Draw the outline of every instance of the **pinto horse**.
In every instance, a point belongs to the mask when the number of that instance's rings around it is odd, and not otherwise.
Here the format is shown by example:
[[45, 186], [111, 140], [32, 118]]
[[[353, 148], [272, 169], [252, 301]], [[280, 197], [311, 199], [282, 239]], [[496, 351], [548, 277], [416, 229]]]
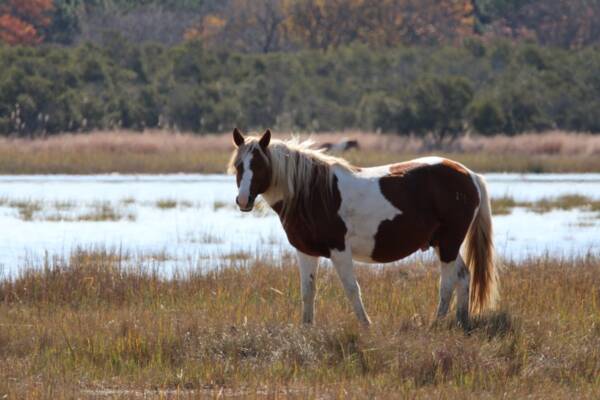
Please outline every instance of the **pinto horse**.
[[[399, 260], [417, 251], [435, 247], [441, 263], [441, 272], [437, 318], [442, 318], [447, 314], [454, 289], [456, 289], [457, 320], [464, 328], [469, 326], [469, 312], [480, 312], [495, 301], [497, 280], [494, 262], [490, 200], [484, 179], [457, 162], [437, 157], [426, 157], [400, 163], [370, 168], [358, 168], [341, 159], [311, 148], [312, 142], [272, 140], [269, 129], [260, 137], [245, 137], [235, 128], [233, 138], [236, 147], [229, 165], [229, 173], [235, 173], [239, 190], [236, 202], [241, 211], [251, 211], [257, 196], [261, 195], [279, 216], [289, 241], [296, 250], [300, 271], [303, 308], [302, 321], [309, 324], [313, 322], [316, 272], [320, 256], [330, 258], [340, 278], [347, 295], [359, 320], [367, 326], [371, 321], [364, 308], [360, 288], [353, 269], [353, 260], [370, 263], [385, 263]], [[464, 241], [464, 259], [460, 252]]]

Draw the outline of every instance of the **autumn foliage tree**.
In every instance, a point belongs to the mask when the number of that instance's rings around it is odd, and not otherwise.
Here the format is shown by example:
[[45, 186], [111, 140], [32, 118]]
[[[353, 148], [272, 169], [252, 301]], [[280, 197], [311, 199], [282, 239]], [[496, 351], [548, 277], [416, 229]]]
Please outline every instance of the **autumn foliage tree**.
[[210, 13], [204, 16], [198, 24], [189, 28], [185, 35], [186, 39], [200, 38], [213, 47], [224, 47], [237, 50], [251, 52], [266, 52], [281, 50], [285, 33], [283, 24], [286, 19], [283, 8], [284, 1], [280, 0], [229, 0], [219, 13]]
[[287, 27], [292, 36], [312, 48], [331, 48], [357, 41], [377, 46], [391, 46], [401, 43], [435, 43], [446, 42], [472, 34], [474, 23], [472, 1], [461, 0], [291, 0], [286, 3], [290, 17], [287, 22]]
[[276, 50], [305, 48], [322, 49], [335, 48], [355, 42], [367, 43], [376, 46], [392, 46], [402, 43], [444, 43], [470, 35], [474, 30], [473, 2], [469, 0], [266, 0], [247, 1], [240, 0], [230, 0], [218, 12], [205, 15], [200, 24], [189, 31], [187, 37], [201, 37], [209, 46], [234, 48], [238, 50], [253, 52], [267, 52]]
[[0, 41], [13, 45], [22, 44], [31, 45], [40, 43], [43, 39], [41, 31], [51, 23], [50, 13], [53, 9], [53, 0], [0, 0]]
[[513, 39], [529, 39], [544, 45], [558, 46], [566, 48], [578, 48], [590, 45], [597, 44], [600, 40], [600, 0], [556, 0], [536, 1], [482, 0], [477, 13], [481, 15], [482, 21], [488, 23], [485, 27], [485, 33], [492, 37], [509, 37]]

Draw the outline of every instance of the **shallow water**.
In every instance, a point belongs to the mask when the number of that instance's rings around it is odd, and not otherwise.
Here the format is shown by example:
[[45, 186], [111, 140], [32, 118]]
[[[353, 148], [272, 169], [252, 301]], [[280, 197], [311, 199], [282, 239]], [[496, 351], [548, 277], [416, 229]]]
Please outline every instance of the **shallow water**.
[[[236, 189], [233, 177], [218, 175], [125, 175], [59, 176], [0, 176], [0, 222], [3, 228], [0, 232], [0, 265], [5, 274], [12, 274], [25, 264], [37, 263], [45, 257], [68, 256], [74, 248], [105, 248], [118, 250], [126, 254], [151, 257], [162, 270], [183, 269], [201, 264], [207, 266], [224, 254], [241, 253], [277, 254], [291, 249], [277, 218], [270, 210], [245, 214], [238, 211], [233, 205]], [[541, 215], [517, 208], [510, 215], [494, 217], [496, 246], [503, 257], [517, 260], [536, 255], [572, 256], [593, 252], [600, 253], [600, 215], [580, 210], [554, 211]], [[488, 174], [486, 178], [493, 197], [508, 195], [518, 200], [534, 200], [566, 194], [579, 194], [600, 200], [600, 174], [544, 174], [540, 175]], [[117, 220], [99, 221], [84, 220], [103, 204], [117, 214]], [[29, 220], [20, 213], [19, 205], [35, 203], [39, 205]], [[179, 204], [173, 208], [159, 208], [156, 203], [161, 200], [173, 200]]]
[[506, 195], [512, 197], [518, 201], [531, 201], [538, 200], [545, 197], [550, 198], [568, 194], [578, 194], [586, 196], [593, 199], [600, 199], [600, 174], [591, 174], [485, 174], [486, 178], [489, 183], [489, 190], [492, 197], [498, 197]]

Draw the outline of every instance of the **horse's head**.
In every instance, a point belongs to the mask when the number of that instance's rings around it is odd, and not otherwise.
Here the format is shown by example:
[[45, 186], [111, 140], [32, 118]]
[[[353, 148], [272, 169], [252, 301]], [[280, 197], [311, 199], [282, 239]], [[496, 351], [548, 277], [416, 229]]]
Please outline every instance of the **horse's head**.
[[239, 190], [236, 198], [236, 202], [241, 211], [247, 212], [252, 210], [256, 196], [267, 191], [271, 183], [272, 173], [272, 169], [268, 147], [271, 138], [271, 134], [270, 130], [266, 130], [260, 138], [252, 137], [245, 138], [237, 128], [233, 132], [233, 137], [234, 143], [237, 148], [230, 165], [232, 172], [235, 171], [237, 185]]

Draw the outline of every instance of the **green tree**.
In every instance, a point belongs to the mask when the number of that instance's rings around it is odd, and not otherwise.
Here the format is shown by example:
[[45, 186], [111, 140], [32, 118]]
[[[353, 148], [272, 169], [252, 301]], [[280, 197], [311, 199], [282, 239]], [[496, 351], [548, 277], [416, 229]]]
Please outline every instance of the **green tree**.
[[422, 80], [417, 86], [414, 98], [416, 105], [416, 112], [417, 124], [420, 132], [431, 132], [437, 140], [440, 142], [449, 136], [454, 137], [464, 130], [465, 111], [473, 96], [473, 90], [470, 84], [466, 79], [459, 77], [440, 78], [435, 77]]
[[501, 106], [493, 100], [488, 99], [476, 101], [469, 107], [468, 113], [471, 127], [478, 133], [485, 135], [489, 135], [501, 133], [505, 130], [506, 122]]

